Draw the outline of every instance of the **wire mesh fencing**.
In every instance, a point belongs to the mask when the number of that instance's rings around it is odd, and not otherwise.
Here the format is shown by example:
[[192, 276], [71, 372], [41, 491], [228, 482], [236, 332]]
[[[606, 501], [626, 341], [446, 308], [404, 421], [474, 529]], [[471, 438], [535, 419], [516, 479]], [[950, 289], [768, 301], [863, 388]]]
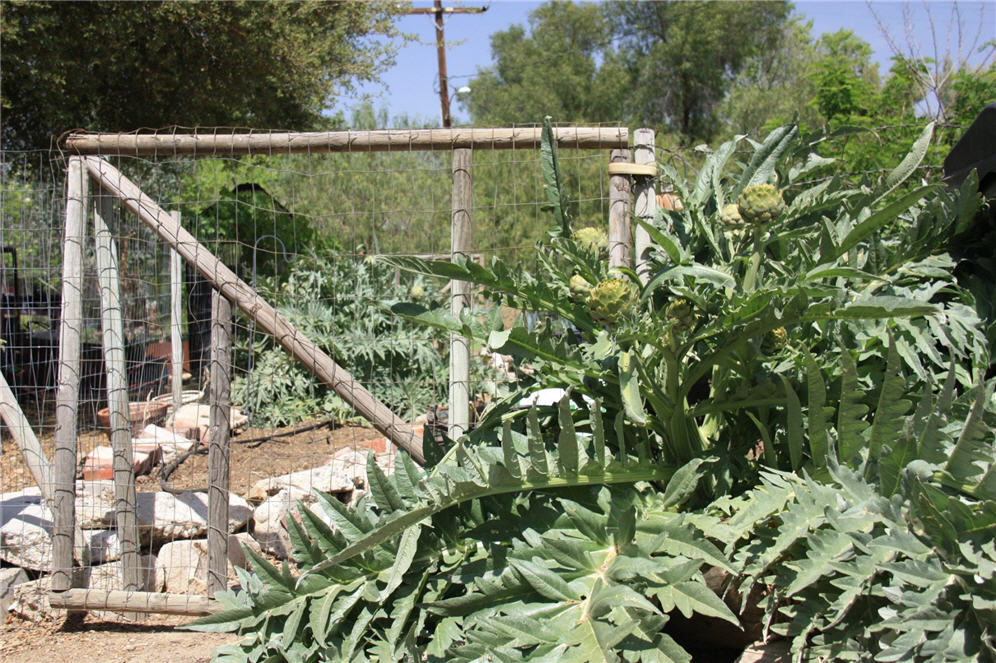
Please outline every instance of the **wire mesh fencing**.
[[[4, 153], [2, 177], [2, 331], [0, 369], [30, 432], [3, 426], [0, 564], [20, 574], [19, 611], [39, 609], [49, 588], [57, 486], [40, 485], [57, 455], [60, 336], [68, 326], [79, 342], [72, 498], [75, 514], [72, 585], [96, 598], [87, 607], [138, 608], [105, 593], [123, 589], [193, 596], [209, 593], [210, 487], [218, 479], [209, 461], [212, 434], [212, 352], [220, 325], [230, 333], [230, 443], [224, 453], [227, 476], [227, 562], [223, 587], [241, 583], [236, 568], [246, 566], [245, 549], [275, 561], [292, 553], [289, 519], [300, 518], [298, 500], [322, 515], [315, 490], [354, 504], [366, 491], [368, 454], [386, 472], [393, 471], [395, 447], [383, 431], [371, 428], [349, 393], [365, 391], [419, 435], [425, 427], [440, 438], [446, 429], [449, 370], [449, 335], [394, 315], [392, 304], [414, 301], [428, 307], [450, 307], [450, 283], [402, 270], [380, 257], [401, 256], [448, 259], [451, 251], [452, 167], [450, 151], [400, 151], [305, 153], [275, 150], [248, 155], [112, 156], [103, 160], [181, 224], [196, 242], [194, 253], [217, 261], [214, 275], [184, 260], [178, 271], [175, 248], [128, 207], [138, 198], [114, 194], [91, 177], [83, 222], [80, 319], [63, 320], [67, 156], [49, 153]], [[550, 224], [538, 149], [473, 150], [470, 258], [485, 263], [496, 257], [528, 269]], [[605, 226], [609, 205], [608, 150], [562, 150], [559, 158], [577, 224]], [[504, 360], [471, 346], [469, 397], [472, 414], [515, 388], [516, 376]], [[221, 271], [239, 281], [293, 330], [289, 341], [241, 305], [219, 320], [214, 294]], [[36, 478], [23, 461], [24, 435], [33, 435], [50, 467]], [[332, 380], [319, 378], [323, 355], [341, 370]], [[203, 606], [191, 597], [172, 610], [195, 612]], [[330, 386], [345, 370], [354, 380], [338, 390]], [[126, 422], [115, 421], [115, 403], [126, 402]], [[471, 292], [471, 309], [488, 306]], [[502, 311], [509, 323], [521, 312]]]

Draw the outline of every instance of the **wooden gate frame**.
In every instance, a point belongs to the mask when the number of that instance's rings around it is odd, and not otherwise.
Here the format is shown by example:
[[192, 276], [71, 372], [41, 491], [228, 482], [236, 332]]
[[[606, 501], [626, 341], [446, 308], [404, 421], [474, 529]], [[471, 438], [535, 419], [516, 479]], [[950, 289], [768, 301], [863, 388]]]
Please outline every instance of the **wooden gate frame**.
[[[453, 151], [452, 255], [469, 254], [473, 149], [539, 149], [541, 128], [513, 129], [450, 129], [240, 134], [70, 134], [64, 145], [69, 152], [63, 267], [53, 483], [53, 574], [49, 601], [53, 607], [74, 610], [108, 610], [203, 615], [220, 609], [210, 597], [137, 591], [138, 537], [134, 514], [134, 479], [130, 459], [130, 437], [117, 429], [127, 427], [127, 400], [110, 398], [116, 486], [119, 472], [125, 484], [116, 499], [119, 535], [129, 554], [122, 561], [125, 590], [72, 589], [75, 507], [76, 443], [82, 309], [82, 263], [89, 181], [116, 198], [216, 287], [214, 313], [231, 303], [244, 312], [384, 434], [419, 462], [423, 461], [420, 443], [410, 426], [394, 414], [253, 291], [184, 228], [175, 214], [171, 215], [99, 155], [245, 155], [252, 154], [440, 150]], [[615, 173], [610, 176], [609, 228], [611, 265], [629, 265], [632, 242], [629, 225], [630, 191], [628, 175]], [[557, 146], [569, 149], [609, 149], [611, 163], [629, 162], [629, 131], [626, 127], [554, 128]], [[209, 468], [209, 531], [227, 532], [228, 483], [226, 441], [220, 439], [216, 449], [213, 434], [211, 454], [219, 468]], [[453, 337], [450, 351], [459, 359], [451, 364], [451, 401], [460, 394], [466, 404], [469, 363], [466, 338]], [[209, 547], [209, 594], [224, 587], [228, 536], [217, 536]], [[114, 311], [114, 265], [102, 264], [111, 277], [101, 284], [105, 339], [116, 345]], [[211, 388], [212, 427], [222, 429], [228, 391], [225, 377]], [[643, 219], [655, 213], [652, 177], [637, 179]], [[99, 251], [114, 260], [114, 245], [100, 224], [107, 207], [94, 217]], [[464, 283], [453, 283], [451, 309], [465, 307], [469, 290]], [[644, 130], [640, 140], [644, 164], [653, 160], [653, 132]], [[470, 418], [451, 407], [451, 424], [458, 432], [468, 427]], [[213, 329], [225, 346], [225, 329]], [[224, 369], [225, 359], [219, 355], [211, 360]], [[221, 439], [228, 430], [218, 430]]]

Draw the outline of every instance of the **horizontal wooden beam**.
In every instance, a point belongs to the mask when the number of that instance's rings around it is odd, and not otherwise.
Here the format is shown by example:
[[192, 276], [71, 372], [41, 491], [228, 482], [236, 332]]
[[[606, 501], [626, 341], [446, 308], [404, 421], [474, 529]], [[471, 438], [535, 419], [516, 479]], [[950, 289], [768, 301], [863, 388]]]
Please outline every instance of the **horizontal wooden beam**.
[[137, 591], [82, 589], [70, 589], [62, 592], [50, 592], [48, 596], [51, 608], [73, 610], [104, 610], [120, 612], [131, 612], [154, 613], [194, 616], [206, 615], [221, 611], [223, 607], [215, 601], [203, 596]]
[[[539, 149], [542, 129], [538, 127], [523, 128], [470, 128], [403, 130], [261, 133], [213, 133], [191, 134], [169, 133], [144, 134], [126, 133], [72, 133], [65, 140], [65, 150], [75, 154], [102, 155], [153, 155], [160, 156], [183, 155], [225, 155], [350, 152], [412, 151], [446, 151], [458, 148], [468, 148], [486, 150]], [[625, 127], [564, 127], [553, 129], [558, 146], [565, 149], [626, 149], [629, 142], [629, 129]]]

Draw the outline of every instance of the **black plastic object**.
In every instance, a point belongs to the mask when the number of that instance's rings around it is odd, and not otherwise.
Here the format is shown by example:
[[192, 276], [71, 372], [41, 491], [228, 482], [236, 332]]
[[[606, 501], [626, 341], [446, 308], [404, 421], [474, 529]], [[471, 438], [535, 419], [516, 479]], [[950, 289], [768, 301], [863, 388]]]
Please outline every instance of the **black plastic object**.
[[991, 103], [983, 109], [949, 153], [944, 162], [944, 174], [946, 182], [959, 187], [972, 169], [977, 169], [979, 178], [979, 190], [990, 199], [996, 198], [996, 103]]

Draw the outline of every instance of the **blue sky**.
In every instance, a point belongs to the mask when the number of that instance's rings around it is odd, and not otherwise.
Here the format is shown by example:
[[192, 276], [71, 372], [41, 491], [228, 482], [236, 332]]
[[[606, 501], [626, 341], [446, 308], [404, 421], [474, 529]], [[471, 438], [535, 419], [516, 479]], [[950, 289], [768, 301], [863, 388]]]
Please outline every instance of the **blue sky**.
[[[969, 44], [981, 30], [980, 44], [996, 37], [996, 2], [921, 2], [807, 1], [795, 2], [795, 12], [813, 21], [813, 36], [847, 28], [870, 44], [883, 72], [888, 70], [892, 50], [877, 24], [873, 10], [899, 47], [905, 48], [908, 42], [905, 29], [904, 12], [910, 13], [916, 39], [922, 47], [932, 49], [935, 43], [942, 52], [957, 49], [956, 22], [952, 18], [955, 7], [960, 13], [964, 41]], [[386, 108], [390, 116], [406, 115], [437, 121], [440, 115], [434, 28], [432, 16], [404, 16], [398, 25], [402, 31], [416, 35], [418, 40], [410, 43], [399, 52], [396, 65], [385, 74], [382, 86], [365, 86], [360, 93], [369, 95], [376, 109]], [[478, 7], [489, 4], [488, 12], [477, 15], [454, 15], [446, 19], [447, 61], [451, 91], [468, 82], [478, 69], [491, 65], [490, 35], [514, 24], [528, 25], [528, 15], [540, 2], [509, 0], [475, 3], [468, 0], [444, 0], [444, 6]], [[454, 102], [452, 112], [458, 122], [467, 119], [459, 105]], [[342, 99], [339, 108], [346, 109], [357, 102], [355, 97]], [[414, 0], [415, 7], [432, 7], [432, 2]], [[936, 39], [931, 38], [931, 22]]]

